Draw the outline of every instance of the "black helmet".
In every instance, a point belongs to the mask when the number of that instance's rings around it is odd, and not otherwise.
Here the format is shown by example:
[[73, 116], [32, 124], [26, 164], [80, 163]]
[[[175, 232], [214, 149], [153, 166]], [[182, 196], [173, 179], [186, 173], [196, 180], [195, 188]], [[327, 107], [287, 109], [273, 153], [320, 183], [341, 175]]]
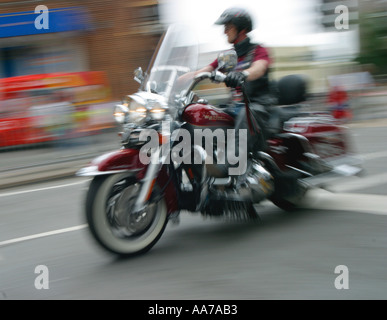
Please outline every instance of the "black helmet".
[[245, 28], [247, 33], [251, 31], [252, 31], [252, 20], [250, 15], [245, 9], [239, 8], [230, 8], [225, 10], [217, 20], [214, 24], [223, 25], [229, 23], [235, 25], [238, 31], [239, 32]]

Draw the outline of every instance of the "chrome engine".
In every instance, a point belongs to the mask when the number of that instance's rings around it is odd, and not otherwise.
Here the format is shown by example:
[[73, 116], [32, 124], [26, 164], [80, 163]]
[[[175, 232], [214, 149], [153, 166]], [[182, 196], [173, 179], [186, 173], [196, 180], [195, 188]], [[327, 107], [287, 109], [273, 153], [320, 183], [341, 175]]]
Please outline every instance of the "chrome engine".
[[274, 178], [258, 161], [252, 160], [248, 165], [246, 173], [240, 177], [232, 178], [221, 178], [210, 180], [210, 198], [203, 213], [209, 216], [223, 216], [239, 220], [242, 219], [250, 218], [254, 216], [253, 204], [258, 203], [268, 198], [274, 191]]

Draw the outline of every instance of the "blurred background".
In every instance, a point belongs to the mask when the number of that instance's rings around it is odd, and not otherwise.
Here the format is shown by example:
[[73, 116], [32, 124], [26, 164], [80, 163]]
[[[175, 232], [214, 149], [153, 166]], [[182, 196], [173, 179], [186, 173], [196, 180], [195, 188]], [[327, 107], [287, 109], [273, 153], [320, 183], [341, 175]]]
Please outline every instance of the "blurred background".
[[[161, 36], [170, 23], [185, 22], [194, 25], [203, 37], [202, 64], [207, 64], [222, 49], [227, 47], [222, 27], [212, 25], [216, 18], [229, 6], [241, 6], [249, 9], [254, 18], [253, 40], [268, 47], [273, 58], [272, 75], [274, 80], [289, 74], [305, 74], [310, 80], [310, 98], [320, 109], [333, 107], [338, 88], [343, 91], [354, 118], [359, 119], [369, 113], [373, 104], [379, 110], [384, 107], [387, 78], [387, 60], [385, 56], [387, 45], [387, 0], [274, 0], [268, 1], [195, 0], [85, 0], [81, 1], [43, 0], [31, 0], [15, 1], [0, 0], [0, 148], [36, 146], [49, 141], [72, 139], [88, 135], [96, 135], [115, 128], [112, 116], [112, 106], [125, 95], [137, 91], [138, 85], [133, 79], [133, 70], [141, 65], [145, 71]], [[43, 11], [34, 12], [38, 4], [48, 7], [48, 28], [37, 29], [34, 22]], [[348, 10], [348, 21], [339, 20], [342, 12], [334, 12], [339, 5], [344, 5]], [[337, 23], [348, 23], [348, 28], [337, 28]], [[214, 29], [211, 37], [208, 29]]]
[[[194, 299], [369, 299], [386, 298], [386, 224], [387, 192], [386, 146], [387, 92], [387, 0], [369, 0], [89, 0], [0, 0], [0, 299]], [[289, 74], [305, 74], [310, 80], [310, 106], [322, 110], [350, 110], [351, 131], [356, 133], [356, 149], [365, 161], [366, 177], [335, 185], [332, 192], [316, 193], [304, 209], [289, 214], [269, 205], [258, 205], [263, 224], [255, 225], [203, 220], [185, 214], [178, 229], [171, 225], [153, 252], [138, 259], [108, 259], [93, 249], [84, 229], [84, 198], [87, 179], [73, 174], [96, 156], [120, 148], [119, 129], [113, 121], [113, 105], [124, 96], [138, 91], [139, 84], [133, 80], [133, 70], [140, 66], [145, 71], [163, 33], [172, 22], [186, 22], [198, 29], [202, 43], [200, 64], [206, 65], [224, 48], [228, 48], [222, 26], [212, 25], [222, 12], [230, 6], [243, 6], [250, 10], [254, 18], [253, 40], [267, 46], [273, 58], [272, 76], [274, 80]], [[335, 290], [335, 266], [348, 266], [350, 271], [350, 290]], [[36, 290], [36, 265], [50, 268], [50, 290]], [[335, 23], [340, 15], [334, 9], [341, 5], [348, 7], [348, 29], [337, 29]], [[44, 28], [44, 12], [34, 13], [39, 4], [48, 7], [48, 29], [35, 27], [36, 18]], [[379, 127], [374, 124], [378, 118], [383, 118]]]

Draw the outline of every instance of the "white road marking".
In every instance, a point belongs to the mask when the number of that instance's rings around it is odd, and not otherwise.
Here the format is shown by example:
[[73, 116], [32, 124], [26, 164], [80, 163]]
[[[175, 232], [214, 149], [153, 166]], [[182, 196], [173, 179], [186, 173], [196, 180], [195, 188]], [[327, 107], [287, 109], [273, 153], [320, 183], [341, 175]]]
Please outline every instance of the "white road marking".
[[378, 174], [362, 177], [351, 177], [343, 180], [343, 182], [330, 186], [326, 189], [333, 192], [345, 192], [363, 189], [364, 188], [372, 187], [380, 185], [387, 184], [387, 173], [381, 173], [383, 174]]
[[89, 226], [85, 224], [83, 225], [82, 225], [51, 231], [37, 234], [18, 238], [13, 239], [0, 242], [0, 247], [12, 244], [26, 241], [35, 239], [64, 233], [71, 232], [83, 229]]
[[380, 158], [387, 157], [387, 151], [383, 151], [379, 152], [369, 153], [361, 155], [359, 156], [364, 160], [370, 160]]
[[66, 184], [54, 186], [41, 188], [26, 190], [21, 191], [11, 192], [0, 194], [0, 197], [12, 196], [27, 193], [42, 191], [53, 189], [61, 188], [76, 185], [82, 184], [90, 180], [83, 180], [77, 182]]
[[309, 191], [301, 206], [304, 208], [330, 210], [351, 211], [381, 215], [387, 215], [387, 196], [366, 194], [335, 193], [320, 189], [315, 189]]

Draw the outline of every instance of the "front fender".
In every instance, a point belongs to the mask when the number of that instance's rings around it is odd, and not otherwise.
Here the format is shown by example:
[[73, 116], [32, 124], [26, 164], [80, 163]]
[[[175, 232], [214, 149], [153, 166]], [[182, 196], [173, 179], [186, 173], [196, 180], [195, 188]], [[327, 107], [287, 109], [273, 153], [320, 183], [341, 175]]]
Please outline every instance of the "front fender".
[[93, 176], [100, 175], [113, 174], [128, 171], [138, 172], [144, 170], [147, 166], [140, 161], [139, 150], [133, 149], [122, 149], [110, 152], [109, 152], [95, 158], [90, 162], [88, 166], [84, 167], [77, 171], [76, 176]]
[[[120, 149], [120, 150], [109, 152], [98, 157], [92, 160], [89, 165], [79, 170], [76, 174], [78, 176], [92, 176], [113, 174], [130, 171], [135, 172], [138, 179], [142, 179], [145, 174], [147, 166], [140, 161], [139, 150], [133, 149]], [[169, 215], [179, 210], [177, 195], [177, 191], [173, 183], [170, 178], [170, 173], [166, 170], [166, 166], [164, 166], [160, 172], [157, 180], [161, 187], [163, 187]]]

